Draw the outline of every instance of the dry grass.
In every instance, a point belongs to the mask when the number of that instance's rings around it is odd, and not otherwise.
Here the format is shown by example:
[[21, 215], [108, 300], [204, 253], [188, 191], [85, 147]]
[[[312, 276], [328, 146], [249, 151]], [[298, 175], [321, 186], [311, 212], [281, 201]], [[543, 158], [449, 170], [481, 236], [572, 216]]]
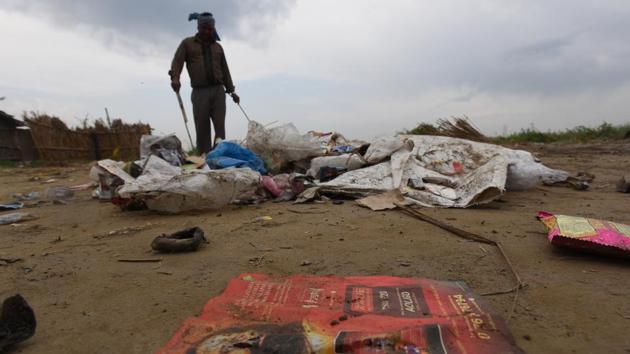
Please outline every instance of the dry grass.
[[140, 137], [145, 134], [150, 134], [151, 130], [150, 125], [141, 123], [128, 124], [119, 119], [113, 120], [111, 126], [106, 125], [102, 120], [97, 120], [91, 126], [84, 120], [82, 127], [71, 129], [59, 117], [33, 112], [23, 114], [23, 119], [29, 127], [35, 144], [42, 160], [53, 161], [80, 160], [88, 160], [112, 157], [116, 159], [130, 160], [139, 158], [139, 145]]
[[416, 127], [406, 132], [406, 134], [421, 135], [428, 135], [445, 136], [470, 140], [480, 142], [489, 142], [490, 140], [474, 126], [466, 116], [462, 117], [452, 117], [451, 120], [447, 119], [439, 119], [436, 126], [426, 123], [421, 123]]

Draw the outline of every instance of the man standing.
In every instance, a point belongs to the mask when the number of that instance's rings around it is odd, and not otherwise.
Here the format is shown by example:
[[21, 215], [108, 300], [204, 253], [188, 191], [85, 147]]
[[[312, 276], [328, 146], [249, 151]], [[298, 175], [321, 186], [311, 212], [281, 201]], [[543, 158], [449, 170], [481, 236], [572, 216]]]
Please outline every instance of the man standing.
[[235, 90], [222, 46], [218, 43], [220, 39], [215, 28], [215, 20], [211, 13], [206, 12], [201, 14], [191, 14], [188, 21], [197, 19], [197, 34], [182, 41], [174, 56], [169, 74], [171, 78], [171, 86], [176, 93], [181, 89], [180, 76], [185, 62], [190, 79], [192, 88], [191, 96], [196, 132], [196, 143], [199, 153], [208, 153], [212, 148], [210, 120], [214, 126], [215, 132], [215, 144], [225, 139], [226, 92], [231, 95], [235, 103], [239, 103], [240, 99]]

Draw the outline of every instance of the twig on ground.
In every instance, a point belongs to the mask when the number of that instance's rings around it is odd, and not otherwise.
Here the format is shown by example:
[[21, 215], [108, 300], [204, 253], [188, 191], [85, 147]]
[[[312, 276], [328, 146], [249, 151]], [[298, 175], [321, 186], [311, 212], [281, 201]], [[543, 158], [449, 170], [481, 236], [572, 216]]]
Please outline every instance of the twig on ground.
[[309, 210], [311, 211], [306, 210], [302, 211], [303, 210], [289, 209], [285, 209], [288, 211], [293, 213], [302, 214], [322, 214], [326, 213], [326, 211], [318, 210]]
[[439, 227], [463, 238], [477, 242], [496, 246], [509, 267], [516, 281], [516, 285], [512, 288], [507, 290], [490, 293], [486, 293], [485, 296], [492, 295], [515, 293], [512, 307], [506, 320], [508, 323], [514, 312], [518, 298], [518, 294], [520, 289], [525, 287], [526, 285], [522, 280], [500, 243], [496, 241], [483, 236], [472, 233], [458, 228], [435, 219], [405, 205], [399, 203], [395, 203], [401, 210], [409, 215]]
[[161, 257], [160, 259], [120, 259], [116, 260], [119, 262], [138, 263], [155, 263], [160, 262], [162, 261]]

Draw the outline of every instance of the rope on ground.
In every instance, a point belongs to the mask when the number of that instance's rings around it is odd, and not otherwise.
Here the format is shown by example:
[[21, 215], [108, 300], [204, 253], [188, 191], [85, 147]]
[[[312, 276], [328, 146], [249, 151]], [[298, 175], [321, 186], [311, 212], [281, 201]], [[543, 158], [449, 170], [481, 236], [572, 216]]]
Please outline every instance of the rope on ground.
[[507, 318], [508, 323], [511, 318], [515, 310], [520, 289], [525, 287], [528, 285], [523, 282], [507, 254], [499, 242], [480, 235], [469, 232], [450, 225], [426, 215], [415, 209], [400, 203], [395, 203], [403, 212], [411, 216], [439, 227], [460, 237], [473, 241], [496, 246], [510, 269], [516, 281], [516, 285], [512, 288], [505, 290], [481, 294], [483, 296], [489, 296], [494, 295], [515, 293], [511, 309]]

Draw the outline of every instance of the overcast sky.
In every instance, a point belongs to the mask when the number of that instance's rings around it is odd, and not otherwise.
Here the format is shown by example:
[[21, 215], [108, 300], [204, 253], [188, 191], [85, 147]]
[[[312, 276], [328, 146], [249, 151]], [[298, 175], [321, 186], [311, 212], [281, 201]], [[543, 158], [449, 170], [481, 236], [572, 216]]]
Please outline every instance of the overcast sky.
[[[630, 121], [630, 3], [626, 0], [515, 0], [436, 1], [405, 0], [211, 1], [133, 0], [3, 0], [0, 4], [0, 32], [4, 34], [0, 59], [0, 97], [0, 109], [17, 116], [24, 110], [36, 110], [60, 116], [70, 124], [77, 124], [80, 117], [102, 118], [106, 106], [113, 116], [150, 123], [160, 133], [176, 132], [184, 141], [185, 131], [167, 73], [173, 53], [182, 38], [195, 33], [195, 23], [186, 21], [189, 12], [213, 11], [235, 84], [250, 118], [266, 123], [273, 121], [292, 122], [301, 130], [339, 131], [348, 137], [364, 138], [396, 132], [423, 122], [434, 122], [437, 118], [466, 115], [488, 135], [532, 126], [544, 130], [582, 125], [597, 125], [602, 122], [621, 123]], [[230, 102], [227, 119], [228, 139], [245, 136], [246, 120]], [[188, 75], [183, 76], [184, 93], [190, 113]]]

